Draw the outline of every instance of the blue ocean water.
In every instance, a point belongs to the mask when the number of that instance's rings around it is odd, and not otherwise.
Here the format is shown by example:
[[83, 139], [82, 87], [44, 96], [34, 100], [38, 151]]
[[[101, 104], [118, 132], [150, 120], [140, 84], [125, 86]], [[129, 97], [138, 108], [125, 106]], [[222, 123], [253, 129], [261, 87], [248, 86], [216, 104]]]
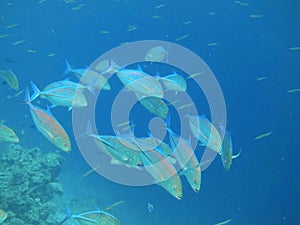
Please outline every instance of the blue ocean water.
[[[193, 0], [181, 1], [168, 1], [106, 0], [42, 1], [1, 0], [0, 5], [0, 35], [9, 34], [0, 39], [0, 69], [9, 68], [17, 74], [22, 90], [33, 80], [41, 88], [52, 82], [62, 79], [66, 59], [76, 68], [83, 68], [89, 65], [101, 55], [124, 42], [131, 42], [145, 40], [160, 40], [174, 42], [191, 50], [204, 60], [213, 72], [219, 83], [226, 101], [227, 117], [227, 129], [231, 132], [235, 154], [242, 148], [242, 154], [234, 161], [229, 173], [223, 169], [220, 157], [216, 158], [212, 165], [202, 173], [202, 185], [199, 193], [194, 193], [183, 178], [183, 197], [180, 201], [175, 199], [162, 188], [156, 185], [141, 187], [124, 186], [107, 180], [95, 173], [82, 179], [81, 175], [90, 169], [78, 150], [72, 130], [72, 114], [64, 108], [56, 108], [52, 111], [72, 137], [72, 150], [70, 154], [61, 153], [66, 158], [60, 180], [64, 187], [64, 201], [57, 207], [62, 212], [71, 199], [83, 205], [82, 211], [93, 210], [85, 207], [88, 201], [94, 201], [101, 209], [122, 199], [126, 202], [113, 210], [113, 214], [124, 224], [158, 224], [162, 225], [177, 224], [191, 225], [214, 224], [232, 218], [231, 224], [297, 224], [297, 219], [300, 184], [300, 168], [297, 156], [300, 143], [299, 112], [299, 103], [300, 92], [288, 92], [288, 90], [300, 88], [300, 50], [289, 49], [300, 46], [300, 3], [294, 0], [288, 1], [231, 1], [225, 0], [197, 1]], [[28, 109], [20, 100], [3, 100], [1, 106], [0, 119], [4, 119], [18, 132], [25, 130], [20, 143], [26, 147], [40, 146], [45, 152], [56, 150], [36, 129], [31, 128], [32, 122]], [[110, 114], [110, 107], [120, 85], [115, 78], [112, 82], [111, 95], [108, 91], [97, 103], [96, 122], [99, 129], [106, 134], [111, 133]], [[200, 111], [209, 114], [209, 109], [204, 94], [189, 82], [188, 91], [194, 98]], [[132, 116], [138, 128], [150, 115], [137, 106]], [[8, 95], [14, 95], [15, 91], [8, 89], [7, 85], [2, 85], [1, 90], [2, 100]], [[255, 141], [255, 136], [271, 131], [271, 136]], [[155, 207], [152, 213], [148, 212], [147, 208], [149, 202]], [[137, 30], [127, 31], [129, 25], [137, 25]], [[176, 42], [176, 38], [188, 34], [187, 38]], [[25, 42], [15, 45], [11, 44], [21, 40]], [[11, 28], [5, 27], [12, 24], [19, 24]], [[257, 80], [260, 76], [268, 79]], [[181, 128], [174, 124], [174, 129]], [[101, 30], [109, 31], [105, 34]]]

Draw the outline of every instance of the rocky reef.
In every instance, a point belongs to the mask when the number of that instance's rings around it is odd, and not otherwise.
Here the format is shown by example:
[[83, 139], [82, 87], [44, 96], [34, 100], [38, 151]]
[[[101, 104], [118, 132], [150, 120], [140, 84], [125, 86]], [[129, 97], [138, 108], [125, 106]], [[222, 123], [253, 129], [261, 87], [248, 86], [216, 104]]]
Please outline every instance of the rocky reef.
[[61, 185], [58, 181], [58, 176], [61, 170], [61, 167], [64, 160], [62, 156], [55, 152], [47, 153], [42, 152], [39, 148], [25, 149], [19, 145], [15, 144], [11, 144], [1, 148], [0, 153], [0, 209], [5, 210], [8, 214], [8, 218], [0, 225], [53, 225], [58, 223], [55, 217], [55, 206], [51, 200], [56, 196], [62, 194], [63, 189]]

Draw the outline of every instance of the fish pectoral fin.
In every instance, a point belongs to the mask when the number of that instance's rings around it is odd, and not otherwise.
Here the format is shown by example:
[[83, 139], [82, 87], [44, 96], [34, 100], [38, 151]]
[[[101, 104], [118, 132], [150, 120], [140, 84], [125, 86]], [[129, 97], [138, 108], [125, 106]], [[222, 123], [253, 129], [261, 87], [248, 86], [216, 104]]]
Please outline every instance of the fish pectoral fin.
[[238, 154], [232, 156], [232, 159], [234, 159], [240, 156], [240, 155], [242, 151], [242, 147], [239, 152], [240, 153], [236, 153]]

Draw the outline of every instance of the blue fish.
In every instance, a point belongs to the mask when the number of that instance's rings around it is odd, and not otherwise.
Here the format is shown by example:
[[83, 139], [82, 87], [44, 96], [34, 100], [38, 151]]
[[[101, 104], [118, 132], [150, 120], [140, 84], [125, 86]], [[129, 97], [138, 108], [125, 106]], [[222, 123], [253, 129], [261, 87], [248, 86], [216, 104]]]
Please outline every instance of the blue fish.
[[[47, 99], [52, 105], [51, 107], [60, 106], [68, 107], [70, 111], [73, 107], [86, 107], [87, 105], [87, 100], [83, 92], [81, 92], [78, 88], [78, 90], [71, 86], [62, 85], [58, 83], [56, 83], [53, 85], [48, 86], [42, 91], [40, 91], [38, 87], [31, 81], [31, 85], [34, 92], [32, 99], [33, 100], [40, 96], [43, 98]], [[51, 87], [51, 86], [56, 86], [52, 88]]]

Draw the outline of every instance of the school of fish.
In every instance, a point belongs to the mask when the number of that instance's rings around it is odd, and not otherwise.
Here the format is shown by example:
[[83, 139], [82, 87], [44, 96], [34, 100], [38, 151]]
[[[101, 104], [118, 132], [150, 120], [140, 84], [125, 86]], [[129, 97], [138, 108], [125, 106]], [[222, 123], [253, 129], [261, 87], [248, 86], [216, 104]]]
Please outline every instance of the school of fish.
[[[130, 135], [124, 137], [107, 135], [100, 135], [87, 131], [86, 138], [91, 138], [102, 151], [110, 157], [112, 164], [123, 165], [135, 169], [145, 169], [152, 177], [154, 182], [160, 186], [177, 199], [183, 199], [183, 190], [181, 176], [185, 177], [188, 183], [195, 192], [199, 192], [201, 187], [201, 169], [198, 154], [193, 148], [190, 141], [181, 137], [172, 130], [170, 124], [169, 105], [164, 99], [164, 91], [170, 91], [175, 93], [187, 91], [187, 79], [173, 71], [165, 76], [154, 76], [145, 72], [139, 67], [135, 69], [123, 68], [110, 60], [100, 61], [94, 70], [81, 68], [73, 69], [66, 59], [66, 68], [63, 75], [73, 74], [81, 82], [76, 82], [68, 78], [50, 83], [40, 90], [39, 84], [32, 81], [25, 89], [25, 96], [24, 100], [29, 109], [32, 119], [38, 131], [58, 149], [64, 152], [70, 152], [72, 147], [71, 140], [66, 130], [51, 112], [50, 108], [65, 107], [69, 110], [78, 107], [87, 107], [88, 103], [85, 91], [93, 92], [98, 89], [109, 91], [113, 88], [107, 78], [108, 74], [116, 76], [128, 91], [133, 92], [141, 105], [151, 113], [165, 120], [168, 134], [167, 140], [161, 140], [151, 135], [137, 138], [134, 135], [134, 131], [130, 129]], [[230, 133], [223, 128], [216, 127], [203, 115], [185, 115], [191, 132], [198, 140], [201, 146], [205, 146], [220, 155], [224, 169], [228, 172], [234, 159], [240, 154], [233, 155], [233, 148]], [[91, 224], [91, 221], [106, 220], [115, 220], [115, 218], [101, 211], [95, 211], [91, 213], [84, 213], [76, 217], [79, 224]], [[162, 62], [167, 56], [167, 51], [161, 46], [154, 46], [145, 55], [145, 61], [156, 62]], [[14, 130], [0, 122], [0, 142], [20, 142]], [[1, 70], [0, 75], [13, 89], [18, 90], [19, 86], [16, 75], [10, 70]], [[35, 105], [38, 98], [42, 98], [50, 103], [43, 107]], [[92, 169], [85, 174], [89, 174], [96, 169]], [[119, 224], [116, 221], [108, 224]]]

